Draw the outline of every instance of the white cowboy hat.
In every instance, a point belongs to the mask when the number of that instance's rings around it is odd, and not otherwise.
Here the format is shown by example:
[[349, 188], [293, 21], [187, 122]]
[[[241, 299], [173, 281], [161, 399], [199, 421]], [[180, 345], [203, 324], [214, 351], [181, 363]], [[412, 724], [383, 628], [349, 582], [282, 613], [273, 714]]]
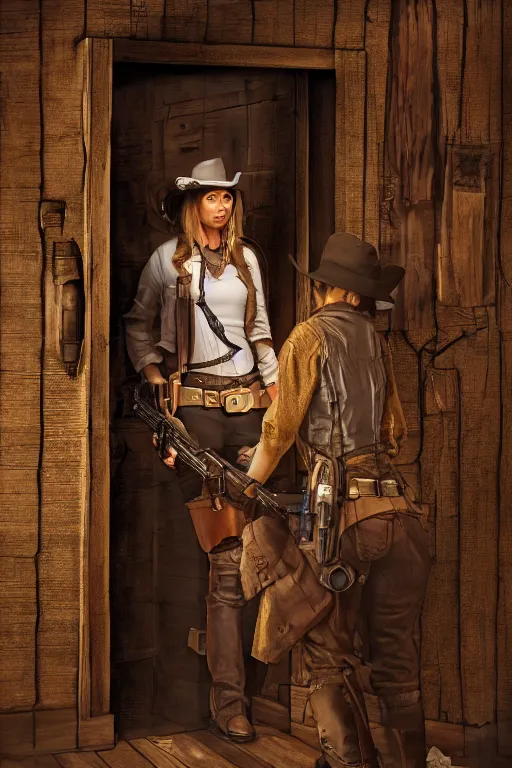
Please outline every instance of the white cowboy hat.
[[225, 167], [221, 158], [216, 158], [204, 161], [196, 165], [193, 169], [190, 177], [177, 177], [175, 183], [178, 190], [184, 190], [205, 187], [232, 188], [238, 183], [241, 173], [237, 172], [231, 181], [227, 181]]

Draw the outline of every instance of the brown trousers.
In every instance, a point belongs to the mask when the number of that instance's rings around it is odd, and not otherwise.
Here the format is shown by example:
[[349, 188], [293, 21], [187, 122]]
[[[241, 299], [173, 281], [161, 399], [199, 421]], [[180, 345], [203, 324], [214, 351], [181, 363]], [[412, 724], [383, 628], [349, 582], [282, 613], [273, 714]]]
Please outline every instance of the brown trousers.
[[[304, 659], [312, 679], [311, 707], [317, 722], [325, 758], [332, 767], [340, 768], [375, 765], [370, 754], [362, 754], [353, 710], [357, 708], [357, 700], [348, 707], [347, 674], [352, 682], [352, 693], [359, 661], [355, 653], [354, 640], [356, 630], [360, 630], [365, 641], [373, 688], [380, 700], [383, 724], [397, 732], [390, 764], [399, 768], [425, 768], [424, 717], [420, 694], [420, 641], [419, 620], [430, 567], [430, 560], [427, 536], [419, 520], [410, 514], [392, 513], [367, 519], [347, 529], [342, 537], [342, 559], [352, 565], [358, 573], [367, 574], [346, 592], [337, 594], [334, 607], [330, 614], [304, 637]], [[355, 699], [361, 701], [363, 697], [356, 681]]]

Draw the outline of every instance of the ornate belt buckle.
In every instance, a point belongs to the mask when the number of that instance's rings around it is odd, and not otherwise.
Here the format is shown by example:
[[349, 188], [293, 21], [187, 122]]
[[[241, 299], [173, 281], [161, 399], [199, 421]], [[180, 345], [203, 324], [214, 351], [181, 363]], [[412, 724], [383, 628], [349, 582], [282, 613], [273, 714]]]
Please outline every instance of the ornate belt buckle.
[[179, 405], [184, 406], [196, 405], [201, 406], [203, 403], [203, 391], [199, 388], [187, 387], [179, 386]]
[[219, 407], [221, 403], [220, 402], [220, 392], [213, 390], [204, 390], [204, 405], [206, 408], [213, 407]]
[[380, 482], [382, 496], [387, 497], [397, 497], [401, 495], [397, 481], [393, 479], [385, 479]]
[[254, 407], [254, 396], [250, 389], [246, 388], [238, 388], [236, 389], [228, 390], [221, 392], [221, 403], [226, 413], [246, 413]]
[[377, 497], [380, 495], [378, 481], [370, 478], [352, 478], [349, 485], [348, 496], [349, 499], [356, 499], [360, 497]]
[[333, 489], [332, 485], [326, 484], [319, 484], [317, 488], [317, 501], [320, 503], [326, 503], [331, 505], [333, 501]]

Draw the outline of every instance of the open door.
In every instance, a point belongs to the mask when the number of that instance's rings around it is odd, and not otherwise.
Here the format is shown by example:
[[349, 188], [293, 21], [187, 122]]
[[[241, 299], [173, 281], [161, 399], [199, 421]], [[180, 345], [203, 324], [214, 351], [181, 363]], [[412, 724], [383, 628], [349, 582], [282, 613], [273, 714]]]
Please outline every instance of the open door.
[[[111, 518], [112, 703], [121, 734], [150, 733], [175, 727], [200, 728], [208, 716], [209, 677], [205, 659], [186, 646], [190, 628], [205, 628], [205, 599], [208, 589], [208, 560], [198, 543], [174, 473], [163, 465], [153, 449], [147, 427], [132, 415], [129, 382], [134, 372], [127, 358], [121, 317], [132, 304], [141, 270], [156, 247], [173, 236], [154, 202], [157, 187], [191, 171], [196, 162], [213, 157], [223, 157], [229, 179], [240, 169], [245, 218], [244, 233], [261, 245], [268, 267], [269, 317], [277, 350], [295, 323], [295, 272], [286, 255], [295, 251], [295, 133], [297, 74], [266, 69], [180, 67], [156, 65], [120, 64], [114, 68], [112, 136], [111, 211], [111, 399], [112, 485]], [[246, 608], [247, 656], [249, 666], [252, 632], [257, 604]], [[264, 669], [253, 660], [248, 693], [257, 693]], [[281, 472], [285, 481], [290, 461]]]
[[[171, 236], [152, 203], [150, 194], [159, 184], [190, 170], [200, 160], [221, 155], [229, 173], [241, 170], [245, 209], [245, 233], [262, 245], [268, 262], [269, 314], [277, 351], [296, 321], [306, 317], [310, 308], [307, 281], [298, 279], [287, 255], [293, 253], [304, 268], [333, 227], [334, 158], [330, 157], [335, 129], [334, 80], [333, 70], [310, 73], [293, 69], [247, 69], [240, 60], [231, 68], [194, 67], [136, 62], [114, 65], [111, 40], [87, 40], [85, 111], [89, 171], [86, 180], [87, 256], [90, 266], [86, 280], [86, 296], [91, 308], [86, 337], [91, 350], [91, 443], [90, 516], [83, 547], [89, 554], [84, 573], [80, 718], [116, 713], [120, 735], [201, 727], [208, 714], [209, 679], [204, 658], [187, 647], [189, 629], [204, 629], [208, 571], [207, 558], [199, 548], [175, 476], [160, 463], [151, 445], [151, 436], [132, 414], [129, 385], [133, 373], [126, 355], [121, 318], [133, 300], [140, 272], [154, 249]], [[260, 691], [266, 671], [253, 660], [249, 695]], [[256, 604], [248, 606], [247, 653], [249, 658]], [[297, 469], [292, 454], [283, 469], [282, 480], [287, 486]], [[325, 139], [328, 151], [310, 147], [310, 138]], [[318, 69], [330, 69], [319, 54], [313, 60]], [[277, 697], [276, 679], [265, 689]]]

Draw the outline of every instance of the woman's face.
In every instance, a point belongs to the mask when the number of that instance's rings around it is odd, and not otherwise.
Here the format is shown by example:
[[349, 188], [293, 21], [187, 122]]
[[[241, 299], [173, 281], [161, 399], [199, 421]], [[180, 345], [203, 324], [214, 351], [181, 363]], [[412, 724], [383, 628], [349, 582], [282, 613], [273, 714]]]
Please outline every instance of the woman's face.
[[199, 217], [203, 226], [214, 229], [222, 229], [228, 221], [232, 212], [234, 199], [232, 194], [226, 190], [219, 189], [209, 191], [200, 198], [199, 205]]

